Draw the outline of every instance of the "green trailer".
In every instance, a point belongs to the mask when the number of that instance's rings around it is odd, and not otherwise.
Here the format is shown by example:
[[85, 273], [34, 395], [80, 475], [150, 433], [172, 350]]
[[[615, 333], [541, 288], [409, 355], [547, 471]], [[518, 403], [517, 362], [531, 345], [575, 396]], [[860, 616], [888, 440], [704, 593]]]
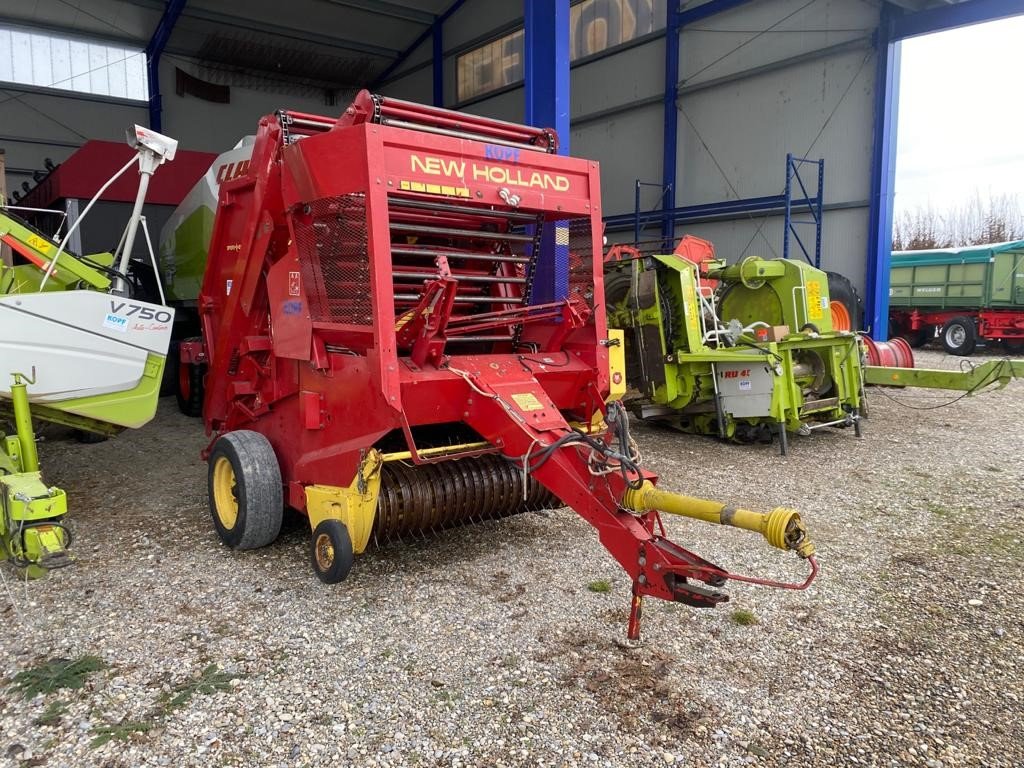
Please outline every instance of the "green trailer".
[[1011, 352], [1024, 351], [1024, 240], [1003, 243], [941, 250], [893, 252], [891, 260], [890, 283], [890, 325], [894, 333], [905, 337], [915, 346], [920, 346], [938, 332], [943, 345], [950, 354], [971, 355], [980, 340], [1003, 343]]

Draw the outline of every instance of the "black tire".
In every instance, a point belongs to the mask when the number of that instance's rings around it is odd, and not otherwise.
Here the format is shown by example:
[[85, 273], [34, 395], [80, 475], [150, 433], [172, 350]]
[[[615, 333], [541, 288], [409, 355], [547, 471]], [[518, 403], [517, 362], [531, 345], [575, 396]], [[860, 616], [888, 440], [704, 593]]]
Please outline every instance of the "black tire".
[[1004, 339], [1002, 342], [1002, 346], [1008, 354], [1017, 355], [1024, 354], [1024, 340], [1016, 339]]
[[310, 548], [312, 567], [318, 578], [325, 584], [333, 584], [341, 582], [349, 575], [354, 559], [353, 549], [350, 536], [345, 525], [336, 519], [325, 519], [320, 522], [313, 531]]
[[269, 545], [278, 537], [281, 528], [283, 512], [283, 488], [279, 464], [269, 441], [260, 433], [244, 430], [239, 430], [222, 435], [216, 442], [208, 460], [208, 486], [209, 504], [215, 530], [223, 543], [235, 550], [253, 549]]
[[853, 331], [857, 331], [863, 328], [864, 310], [863, 302], [852, 282], [840, 273], [826, 271], [830, 301], [842, 303], [850, 317]]
[[968, 356], [973, 353], [977, 345], [977, 332], [973, 318], [965, 316], [960, 316], [950, 319], [943, 327], [941, 333], [942, 345], [949, 354], [961, 356]]
[[[183, 363], [180, 359], [179, 346], [174, 344], [174, 354], [178, 357], [175, 367], [175, 392], [180, 412], [187, 416], [194, 417], [202, 416], [205, 387], [206, 364]], [[200, 340], [198, 339], [184, 339], [188, 342]]]

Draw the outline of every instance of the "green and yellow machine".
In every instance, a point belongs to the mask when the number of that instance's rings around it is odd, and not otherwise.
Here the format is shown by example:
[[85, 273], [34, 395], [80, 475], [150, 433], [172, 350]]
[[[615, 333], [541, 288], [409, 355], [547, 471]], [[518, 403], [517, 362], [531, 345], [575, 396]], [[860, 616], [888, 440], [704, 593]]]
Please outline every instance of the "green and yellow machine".
[[[138, 126], [128, 140], [138, 151], [114, 178], [138, 163], [140, 182], [135, 208], [115, 252], [80, 256], [66, 250], [73, 226], [58, 243], [8, 209], [0, 208], [0, 241], [12, 248], [17, 264], [0, 264], [0, 560], [10, 560], [31, 578], [69, 563], [70, 532], [63, 519], [68, 509], [65, 491], [43, 482], [33, 426], [33, 418], [62, 424], [100, 438], [145, 425], [154, 416], [174, 317], [172, 308], [133, 297], [129, 275], [129, 261], [150, 176], [160, 164], [175, 157], [176, 141]], [[102, 187], [84, 211], [79, 223], [103, 191]], [[13, 423], [13, 434], [4, 432], [4, 422]]]
[[787, 449], [787, 433], [807, 433], [825, 427], [851, 427], [859, 435], [862, 392], [862, 353], [855, 332], [834, 330], [827, 274], [807, 264], [791, 260], [750, 257], [730, 266], [714, 258], [710, 244], [690, 238], [706, 256], [696, 261], [679, 254], [694, 251], [681, 246], [676, 254], [644, 256], [635, 253], [607, 265], [606, 296], [609, 326], [626, 330], [627, 381], [640, 392], [630, 405], [645, 420], [662, 422], [684, 431], [740, 441], [769, 440], [778, 435], [783, 454]]
[[915, 369], [912, 350], [902, 338], [880, 343], [847, 328], [854, 312], [829, 294], [829, 274], [801, 261], [748, 257], [731, 266], [716, 258], [711, 243], [687, 235], [671, 255], [644, 255], [627, 246], [615, 246], [607, 255], [605, 289], [609, 327], [625, 330], [627, 381], [637, 394], [625, 402], [644, 420], [664, 423], [682, 431], [744, 442], [779, 438], [782, 454], [788, 451], [787, 433], [809, 434], [824, 427], [851, 428], [860, 437], [865, 385], [957, 390], [970, 394], [1007, 385], [1012, 379], [1024, 377], [1024, 361], [994, 360], [960, 371]]

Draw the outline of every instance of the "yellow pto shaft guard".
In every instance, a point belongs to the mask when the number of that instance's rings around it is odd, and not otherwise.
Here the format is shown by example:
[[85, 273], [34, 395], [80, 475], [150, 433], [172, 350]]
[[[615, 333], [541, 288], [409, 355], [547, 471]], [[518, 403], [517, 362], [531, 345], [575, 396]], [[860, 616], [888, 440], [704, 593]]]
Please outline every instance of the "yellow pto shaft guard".
[[770, 545], [783, 550], [794, 551], [804, 558], [814, 556], [815, 549], [797, 510], [780, 507], [766, 513], [731, 507], [721, 503], [672, 493], [660, 490], [647, 480], [640, 489], [627, 489], [622, 502], [624, 507], [633, 511], [642, 512], [652, 509], [680, 516], [761, 533]]

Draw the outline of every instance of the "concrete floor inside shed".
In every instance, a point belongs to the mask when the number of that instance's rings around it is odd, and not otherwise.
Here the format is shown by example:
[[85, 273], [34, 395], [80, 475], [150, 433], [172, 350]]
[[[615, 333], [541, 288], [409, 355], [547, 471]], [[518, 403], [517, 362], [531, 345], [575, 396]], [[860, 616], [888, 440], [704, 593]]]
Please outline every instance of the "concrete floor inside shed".
[[[646, 462], [670, 489], [766, 510], [782, 504], [800, 509], [818, 545], [822, 574], [810, 590], [796, 593], [731, 583], [731, 602], [711, 612], [647, 600], [641, 646], [623, 643], [630, 585], [588, 525], [569, 510], [522, 516], [447, 532], [428, 541], [393, 544], [359, 557], [347, 582], [331, 588], [318, 583], [308, 563], [308, 525], [294, 520], [267, 549], [236, 554], [219, 545], [208, 517], [202, 422], [181, 416], [167, 397], [154, 424], [98, 445], [80, 445], [55, 433], [40, 447], [46, 479], [68, 490], [78, 562], [43, 581], [20, 583], [5, 565], [0, 642], [5, 679], [46, 659], [97, 655], [107, 664], [83, 686], [24, 700], [9, 689], [0, 695], [0, 759], [15, 765], [331, 766], [338, 765], [738, 765], [1017, 766], [1024, 764], [1024, 498], [1024, 380], [1004, 390], [965, 398], [945, 408], [909, 410], [953, 401], [956, 393], [872, 389], [863, 440], [845, 429], [792, 438], [790, 457], [778, 457], [777, 446], [737, 446], [640, 425], [634, 429]], [[670, 535], [679, 543], [735, 572], [801, 581], [805, 563], [770, 549], [754, 534], [669, 519]], [[918, 353], [918, 366], [958, 368], [962, 360], [931, 351]], [[212, 666], [226, 674], [205, 690], [194, 685]], [[606, 579], [607, 593], [588, 588]]]

